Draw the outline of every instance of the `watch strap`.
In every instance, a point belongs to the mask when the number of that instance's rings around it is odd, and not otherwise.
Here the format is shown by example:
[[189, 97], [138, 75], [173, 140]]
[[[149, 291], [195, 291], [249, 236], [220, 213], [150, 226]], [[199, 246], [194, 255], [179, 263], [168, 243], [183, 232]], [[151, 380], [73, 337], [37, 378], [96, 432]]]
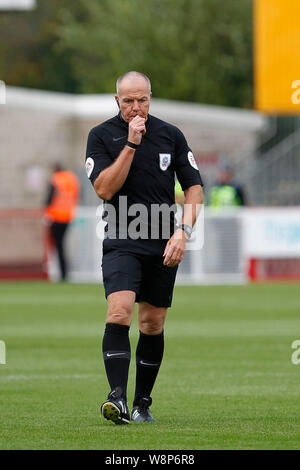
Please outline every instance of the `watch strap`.
[[178, 228], [182, 229], [186, 234], [188, 238], [190, 238], [192, 234], [192, 227], [188, 226], [190, 225], [184, 224], [180, 224]]
[[136, 149], [140, 146], [129, 141], [127, 141], [126, 145], [130, 147], [131, 148]]

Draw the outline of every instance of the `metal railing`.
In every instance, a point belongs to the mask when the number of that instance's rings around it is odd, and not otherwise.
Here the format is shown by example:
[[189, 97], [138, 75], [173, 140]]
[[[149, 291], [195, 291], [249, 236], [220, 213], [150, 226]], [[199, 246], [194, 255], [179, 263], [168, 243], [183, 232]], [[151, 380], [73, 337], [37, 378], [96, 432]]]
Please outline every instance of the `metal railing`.
[[237, 172], [239, 180], [243, 182], [246, 186], [250, 204], [253, 205], [265, 205], [269, 206], [282, 205], [298, 205], [300, 201], [300, 128], [296, 130], [270, 150], [255, 158], [245, 159], [243, 164], [240, 165]]

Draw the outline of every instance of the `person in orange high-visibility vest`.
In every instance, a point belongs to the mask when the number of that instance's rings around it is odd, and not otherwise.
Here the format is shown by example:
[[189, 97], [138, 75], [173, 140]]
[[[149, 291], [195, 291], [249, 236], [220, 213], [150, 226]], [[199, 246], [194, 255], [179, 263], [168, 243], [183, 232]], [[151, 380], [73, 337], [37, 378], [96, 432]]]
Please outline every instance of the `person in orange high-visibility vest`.
[[61, 277], [61, 281], [67, 279], [67, 262], [64, 247], [64, 239], [67, 229], [74, 218], [76, 207], [79, 201], [80, 187], [79, 181], [76, 175], [69, 171], [64, 170], [58, 163], [53, 168], [53, 172], [46, 202], [45, 215], [50, 224], [50, 233], [56, 247], [59, 263]]

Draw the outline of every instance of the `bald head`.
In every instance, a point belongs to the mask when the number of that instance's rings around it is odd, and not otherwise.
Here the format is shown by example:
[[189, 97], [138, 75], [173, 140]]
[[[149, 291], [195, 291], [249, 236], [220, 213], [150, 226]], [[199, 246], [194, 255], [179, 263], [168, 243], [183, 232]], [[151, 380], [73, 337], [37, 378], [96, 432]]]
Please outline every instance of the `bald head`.
[[145, 75], [135, 71], [130, 71], [118, 78], [117, 83], [117, 93], [115, 97], [123, 118], [126, 122], [130, 122], [137, 115], [147, 120], [150, 102], [152, 96], [150, 79]]
[[118, 78], [116, 84], [116, 91], [119, 96], [120, 92], [121, 85], [126, 83], [126, 85], [129, 84], [134, 81], [142, 81], [146, 82], [148, 89], [149, 93], [151, 93], [151, 84], [150, 80], [145, 74], [135, 71], [129, 71]]

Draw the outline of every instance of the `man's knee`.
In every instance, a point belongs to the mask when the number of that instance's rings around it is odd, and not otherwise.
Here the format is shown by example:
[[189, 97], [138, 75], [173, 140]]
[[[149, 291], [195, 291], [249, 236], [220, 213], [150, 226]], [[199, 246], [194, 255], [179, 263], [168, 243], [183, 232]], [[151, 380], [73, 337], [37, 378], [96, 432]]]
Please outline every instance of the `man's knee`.
[[113, 323], [126, 325], [130, 326], [133, 314], [135, 296], [130, 294], [127, 295], [123, 293], [113, 293], [108, 296], [108, 303], [107, 320], [106, 318], [107, 323]]
[[163, 331], [165, 318], [166, 314], [166, 308], [159, 308], [151, 306], [147, 307], [148, 306], [143, 306], [139, 311], [139, 327], [143, 334], [154, 335], [159, 334]]
[[150, 335], [156, 335], [160, 334], [163, 330], [164, 321], [153, 321], [149, 320], [151, 321], [144, 321], [140, 323], [140, 331], [145, 334]]
[[107, 317], [107, 323], [111, 323], [129, 325], [131, 322], [131, 312], [125, 307], [121, 306], [117, 307], [116, 305], [116, 307], [109, 309], [108, 308]]

